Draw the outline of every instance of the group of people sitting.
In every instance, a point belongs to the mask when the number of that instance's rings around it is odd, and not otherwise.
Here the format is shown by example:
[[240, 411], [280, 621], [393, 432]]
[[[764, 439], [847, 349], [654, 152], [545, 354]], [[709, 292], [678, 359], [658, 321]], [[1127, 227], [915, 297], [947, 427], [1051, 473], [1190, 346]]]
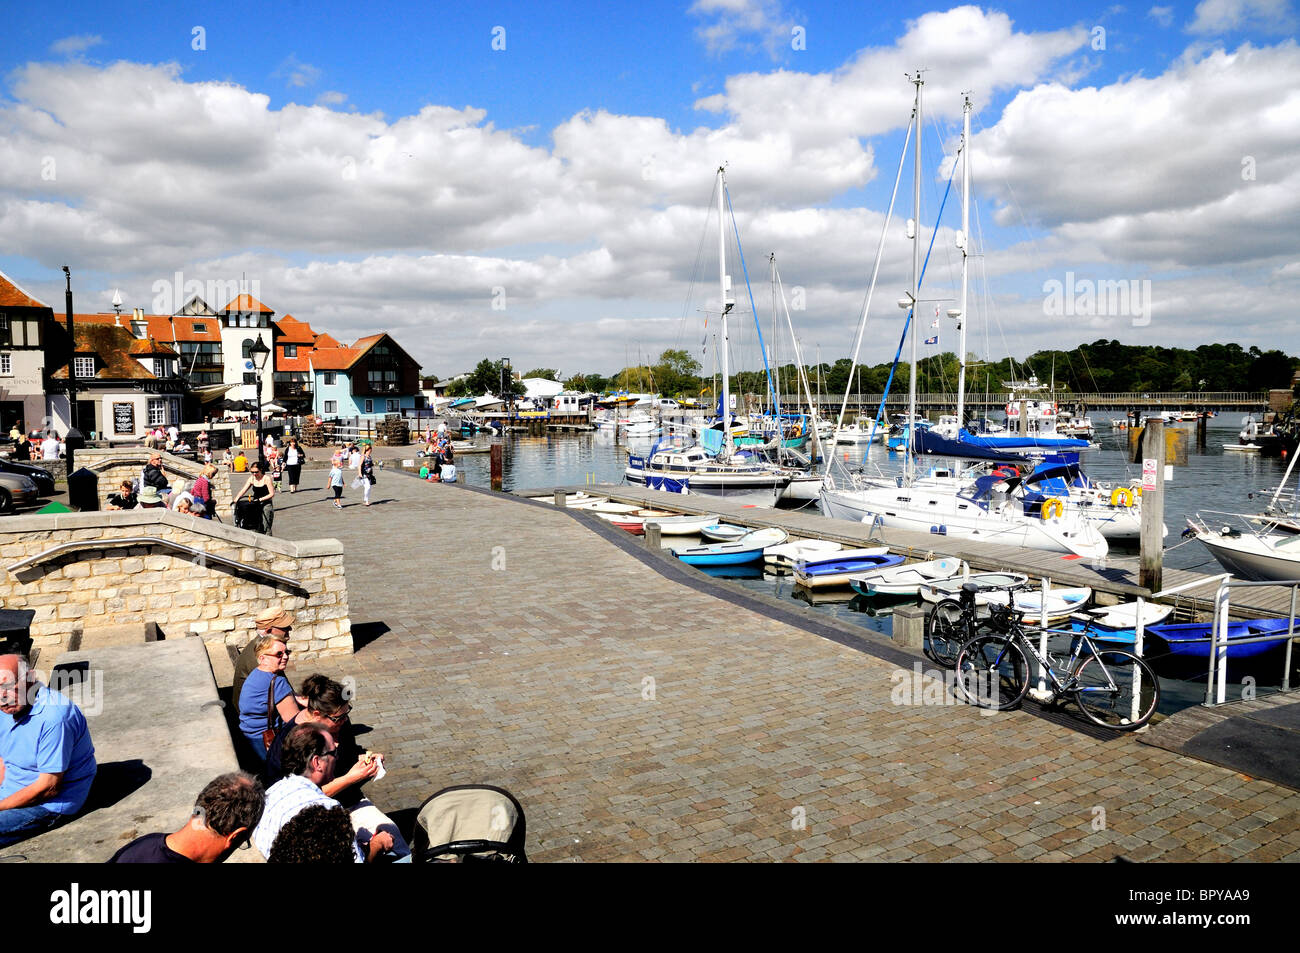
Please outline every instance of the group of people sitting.
[[[260, 776], [240, 771], [223, 774], [204, 786], [186, 823], [175, 831], [146, 834], [119, 849], [110, 863], [216, 863], [251, 843], [269, 862], [410, 862], [410, 850], [396, 825], [365, 796], [362, 785], [385, 774], [383, 754], [361, 750], [351, 724], [351, 689], [323, 674], [309, 675], [296, 693], [285, 676], [293, 616], [276, 607], [256, 617], [257, 633], [237, 663], [234, 689], [239, 711], [239, 740], [246, 742], [245, 762], [258, 764]], [[83, 810], [98, 769], [87, 720], [77, 704], [40, 683], [23, 655], [0, 653], [0, 849], [57, 827]]]
[[355, 835], [353, 847], [357, 861], [407, 860], [410, 853], [396, 825], [364, 796], [362, 785], [384, 774], [383, 754], [361, 750], [350, 722], [352, 691], [324, 674], [309, 675], [296, 693], [284, 674], [291, 652], [287, 642], [295, 619], [282, 609], [270, 609], [257, 616], [257, 634], [236, 660], [232, 698], [237, 700], [238, 724], [245, 760], [260, 765], [267, 790], [266, 814], [253, 836], [254, 845], [270, 858], [278, 831], [307, 805], [344, 808]]
[[122, 480], [118, 492], [108, 496], [106, 508], [110, 510], [125, 510], [137, 508], [167, 508], [179, 513], [210, 519], [216, 515], [216, 504], [211, 481], [218, 471], [216, 465], [208, 464], [204, 466], [199, 477], [191, 482], [180, 476], [169, 482], [163, 470], [161, 453], [154, 451], [136, 481]]
[[425, 438], [424, 462], [419, 471], [419, 478], [433, 482], [455, 482], [456, 474], [452, 441], [443, 423], [436, 432], [430, 432]]

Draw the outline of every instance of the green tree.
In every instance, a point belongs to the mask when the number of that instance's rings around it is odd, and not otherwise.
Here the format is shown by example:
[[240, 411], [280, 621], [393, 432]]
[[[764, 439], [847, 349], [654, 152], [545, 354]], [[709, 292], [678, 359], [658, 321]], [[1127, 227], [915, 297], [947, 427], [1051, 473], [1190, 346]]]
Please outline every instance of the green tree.
[[522, 375], [523, 378], [540, 378], [560, 382], [560, 374], [558, 370], [551, 368], [535, 368]]

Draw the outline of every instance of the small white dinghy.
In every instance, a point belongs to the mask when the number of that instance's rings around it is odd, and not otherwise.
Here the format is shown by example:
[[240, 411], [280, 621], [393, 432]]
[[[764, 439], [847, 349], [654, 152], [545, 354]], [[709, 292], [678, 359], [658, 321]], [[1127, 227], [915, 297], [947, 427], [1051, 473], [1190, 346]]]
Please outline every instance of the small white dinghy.
[[764, 548], [786, 541], [788, 535], [783, 529], [769, 528], [750, 532], [740, 540], [672, 549], [673, 554], [684, 562], [694, 565], [717, 566], [742, 564], [761, 560]]
[[[577, 507], [581, 505], [589, 505], [606, 502], [608, 497], [591, 495], [581, 491], [566, 494], [564, 499], [566, 507]], [[530, 500], [554, 505], [554, 495], [528, 497]]]
[[720, 523], [715, 520], [713, 524], [704, 526], [698, 531], [703, 539], [715, 542], [732, 542], [740, 539], [752, 531], [751, 528], [732, 524]]
[[764, 562], [779, 567], [793, 568], [795, 562], [801, 559], [808, 559], [842, 550], [842, 544], [834, 541], [815, 539], [799, 539], [768, 547], [764, 552]]
[[[1092, 598], [1092, 590], [1088, 587], [1053, 587], [1048, 590], [1046, 602], [1048, 622], [1065, 618], [1071, 614], [1082, 610]], [[1038, 587], [1014, 592], [1014, 608], [1025, 614], [1024, 623], [1029, 624], [1036, 624], [1042, 619], [1043, 593]], [[999, 599], [998, 603], [1004, 603], [1005, 599]]]
[[633, 504], [625, 504], [604, 500], [589, 502], [582, 502], [571, 505], [567, 508], [597, 513], [614, 514], [635, 514], [644, 507]]
[[[1096, 641], [1124, 644], [1134, 644], [1136, 640], [1137, 610], [1136, 602], [1083, 610], [1081, 614], [1091, 617], [1090, 634]], [[1142, 615], [1144, 628], [1164, 621], [1173, 611], [1173, 606], [1156, 603], [1145, 602]], [[1084, 627], [1084, 623], [1072, 619], [1071, 628], [1080, 632]]]
[[665, 517], [645, 517], [644, 524], [659, 523], [661, 535], [697, 535], [703, 527], [716, 524], [719, 518], [718, 514], [708, 514], [700, 516], [680, 515]]
[[893, 567], [861, 574], [850, 577], [850, 584], [855, 591], [866, 596], [893, 595], [916, 595], [923, 585], [945, 581], [959, 575], [968, 573], [967, 563], [952, 556], [939, 559]]

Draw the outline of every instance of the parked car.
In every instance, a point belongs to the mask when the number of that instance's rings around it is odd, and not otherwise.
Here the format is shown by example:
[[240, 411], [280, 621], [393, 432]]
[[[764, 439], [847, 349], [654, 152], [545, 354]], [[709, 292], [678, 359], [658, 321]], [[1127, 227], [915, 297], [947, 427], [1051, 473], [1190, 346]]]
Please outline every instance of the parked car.
[[41, 497], [50, 497], [56, 494], [55, 482], [53, 476], [46, 470], [38, 466], [16, 461], [0, 458], [0, 473], [13, 473], [25, 476], [34, 482]]
[[28, 477], [21, 474], [9, 472], [0, 472], [0, 513], [11, 513], [19, 506], [33, 505], [39, 501], [39, 493], [36, 484]]

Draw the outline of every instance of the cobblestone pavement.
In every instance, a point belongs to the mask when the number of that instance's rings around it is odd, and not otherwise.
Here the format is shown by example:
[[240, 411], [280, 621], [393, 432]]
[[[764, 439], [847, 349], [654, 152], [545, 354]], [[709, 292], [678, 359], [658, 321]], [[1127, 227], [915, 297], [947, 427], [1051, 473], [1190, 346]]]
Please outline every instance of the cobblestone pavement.
[[911, 683], [895, 677], [897, 665], [670, 580], [568, 514], [461, 487], [434, 485], [392, 472], [382, 475], [367, 509], [349, 488], [344, 511], [334, 510], [319, 482], [277, 499], [276, 531], [291, 538], [336, 537], [343, 541], [354, 632], [387, 627], [347, 661], [303, 665], [356, 680], [355, 721], [373, 728], [362, 744], [385, 753], [390, 774], [368, 792], [390, 812], [410, 811], [443, 785], [479, 782], [507, 787], [526, 807], [530, 858], [539, 861], [938, 860], [1271, 860], [1300, 858], [1300, 794], [1119, 736], [1100, 739], [1024, 710], [990, 715], [947, 699], [938, 682], [926, 681], [925, 704], [894, 704]]

